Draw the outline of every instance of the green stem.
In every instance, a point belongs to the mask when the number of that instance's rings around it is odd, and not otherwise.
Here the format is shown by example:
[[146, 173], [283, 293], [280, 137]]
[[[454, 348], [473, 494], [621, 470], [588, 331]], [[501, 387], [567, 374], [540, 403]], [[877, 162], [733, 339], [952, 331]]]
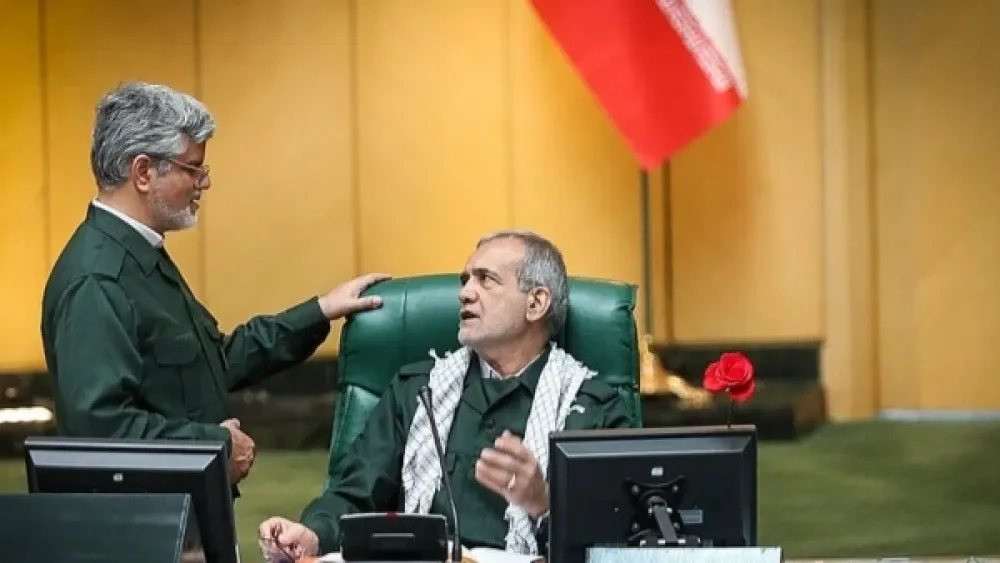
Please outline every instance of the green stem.
[[729, 410], [728, 417], [727, 427], [731, 427], [734, 415], [735, 407], [735, 402], [730, 394], [729, 398], [730, 400], [730, 406]]

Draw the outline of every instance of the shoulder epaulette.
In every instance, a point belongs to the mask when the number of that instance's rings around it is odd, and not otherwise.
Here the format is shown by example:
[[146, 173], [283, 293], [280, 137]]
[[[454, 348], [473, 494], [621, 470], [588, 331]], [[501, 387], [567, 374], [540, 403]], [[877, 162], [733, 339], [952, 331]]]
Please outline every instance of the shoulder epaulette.
[[428, 359], [404, 365], [398, 371], [399, 378], [405, 378], [422, 375], [429, 375], [434, 365], [434, 360]]
[[122, 246], [115, 244], [103, 244], [97, 253], [92, 263], [91, 272], [97, 274], [116, 279], [119, 277], [126, 259], [126, 251]]
[[618, 391], [610, 385], [598, 379], [593, 378], [583, 382], [577, 393], [589, 396], [597, 403], [605, 403], [610, 401], [618, 396]]

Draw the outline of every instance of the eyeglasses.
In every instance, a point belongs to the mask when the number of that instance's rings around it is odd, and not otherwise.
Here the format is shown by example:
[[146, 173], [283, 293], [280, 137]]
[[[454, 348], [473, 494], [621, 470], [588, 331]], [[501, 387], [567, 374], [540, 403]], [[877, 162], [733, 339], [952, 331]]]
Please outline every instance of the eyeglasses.
[[193, 174], [199, 183], [209, 176], [210, 172], [210, 167], [207, 165], [196, 166], [191, 164], [184, 163], [171, 158], [162, 159], [173, 164]]
[[198, 166], [182, 162], [168, 156], [156, 154], [150, 154], [149, 157], [157, 161], [168, 162], [191, 174], [195, 181], [200, 184], [210, 175], [210, 167], [207, 165], [202, 165]]
[[[284, 546], [275, 538], [269, 538], [261, 536], [259, 539], [264, 546], [272, 546], [280, 552], [284, 559], [281, 561], [272, 563], [294, 563], [297, 559], [291, 552], [288, 547]], [[265, 549], [263, 554], [266, 561], [271, 561], [269, 551]]]

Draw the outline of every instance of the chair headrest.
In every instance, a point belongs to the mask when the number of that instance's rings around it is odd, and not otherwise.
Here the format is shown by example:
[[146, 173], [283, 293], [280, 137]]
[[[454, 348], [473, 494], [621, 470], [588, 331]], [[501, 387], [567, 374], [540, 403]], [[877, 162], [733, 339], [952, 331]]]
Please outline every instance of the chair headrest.
[[[458, 298], [460, 279], [458, 274], [435, 274], [394, 279], [379, 283], [369, 288], [365, 295], [380, 295], [384, 301], [381, 308], [355, 315], [347, 320], [341, 333], [339, 356], [339, 378], [341, 386], [356, 385], [381, 395], [401, 365], [430, 359], [429, 351], [433, 349], [441, 356], [460, 347], [457, 337], [460, 304]], [[614, 386], [636, 386], [638, 369], [638, 344], [634, 315], [637, 287], [631, 284], [599, 279], [570, 277], [569, 282], [569, 308], [565, 328], [556, 340], [562, 348], [586, 366], [598, 372], [597, 378]]]

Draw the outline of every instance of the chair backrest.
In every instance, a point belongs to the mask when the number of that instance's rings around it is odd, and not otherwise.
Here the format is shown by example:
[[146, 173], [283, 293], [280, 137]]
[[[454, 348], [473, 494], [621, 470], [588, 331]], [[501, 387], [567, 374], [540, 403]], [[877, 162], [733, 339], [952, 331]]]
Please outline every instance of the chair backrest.
[[[393, 279], [371, 287], [366, 294], [382, 296], [383, 306], [379, 309], [351, 317], [345, 324], [341, 333], [338, 361], [338, 384], [340, 393], [335, 408], [331, 440], [329, 473], [333, 474], [335, 464], [362, 430], [372, 410], [400, 367], [430, 358], [429, 351], [433, 349], [440, 355], [461, 347], [457, 340], [460, 280], [458, 274], [437, 274]], [[634, 312], [637, 286], [606, 280], [579, 278], [570, 278], [569, 310], [565, 327], [557, 339], [558, 344], [579, 361], [597, 372], [597, 378], [611, 385], [626, 399], [634, 427], [641, 427], [639, 387], [639, 355]]]

